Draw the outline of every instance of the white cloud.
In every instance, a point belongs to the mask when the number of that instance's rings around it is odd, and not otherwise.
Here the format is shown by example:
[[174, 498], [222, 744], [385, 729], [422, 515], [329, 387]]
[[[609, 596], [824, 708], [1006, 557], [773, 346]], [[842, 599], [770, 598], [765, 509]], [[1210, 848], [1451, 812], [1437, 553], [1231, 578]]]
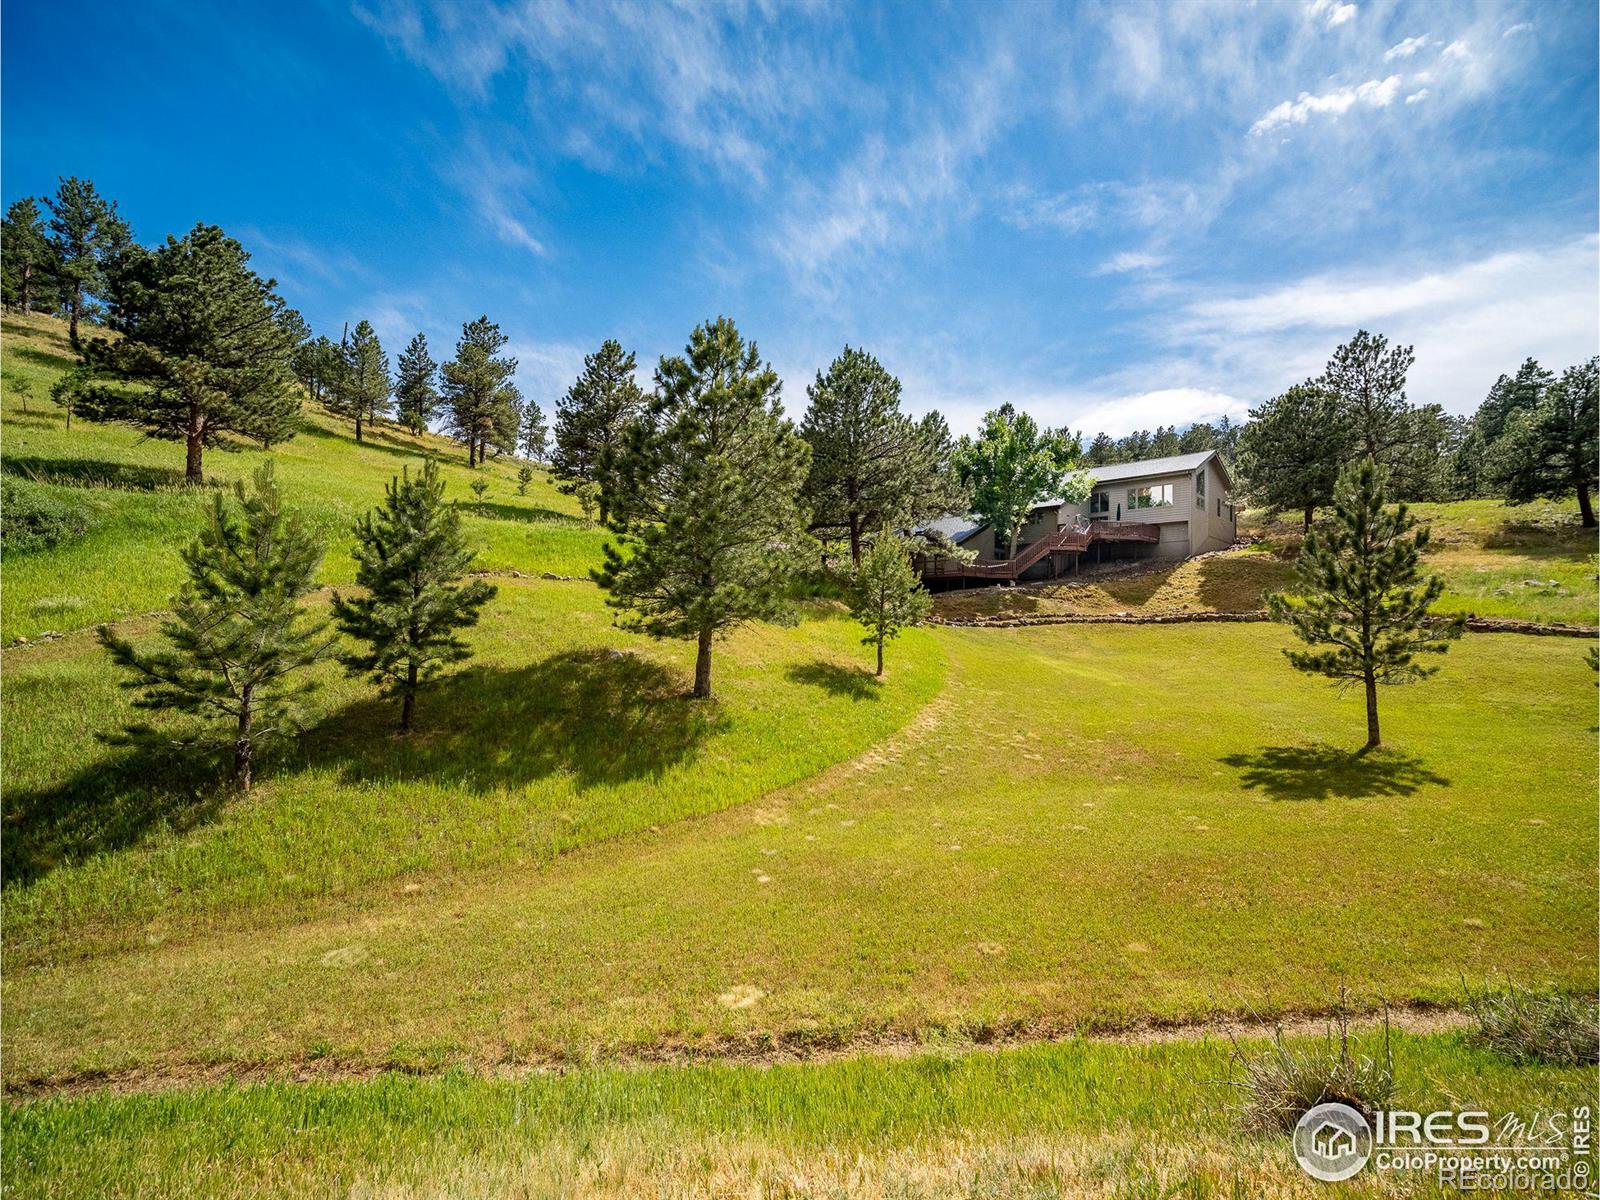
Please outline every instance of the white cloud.
[[1200, 369], [1194, 371], [1196, 386], [1212, 386], [1261, 399], [1316, 371], [1338, 343], [1362, 326], [1416, 347], [1417, 360], [1407, 390], [1414, 403], [1438, 402], [1451, 412], [1472, 412], [1495, 377], [1531, 356], [1556, 369], [1600, 353], [1600, 275], [1595, 264], [1600, 238], [1589, 235], [1566, 242], [1506, 251], [1429, 272], [1316, 276], [1253, 295], [1193, 300], [1174, 325], [1174, 337]]
[[1370, 80], [1353, 87], [1343, 87], [1317, 96], [1303, 91], [1296, 100], [1280, 102], [1253, 125], [1250, 132], [1258, 136], [1281, 126], [1306, 124], [1312, 115], [1341, 116], [1357, 106], [1383, 109], [1393, 102], [1401, 85], [1401, 76], [1392, 75], [1382, 80]]
[[1120, 252], [1098, 266], [1094, 273], [1100, 275], [1121, 274], [1148, 271], [1163, 265], [1167, 261], [1164, 255], [1146, 252]]
[[1306, 7], [1306, 14], [1313, 19], [1322, 18], [1327, 28], [1332, 29], [1353, 20], [1357, 14], [1357, 6], [1353, 3], [1339, 3], [1335, 0], [1312, 0]]
[[1247, 414], [1249, 403], [1225, 392], [1195, 387], [1174, 387], [1113, 396], [1082, 406], [1081, 402], [1067, 417], [1065, 423], [1089, 436], [1102, 431], [1114, 436], [1121, 436], [1139, 429], [1152, 430], [1161, 425], [1175, 425], [1179, 428], [1202, 421], [1215, 421], [1225, 415], [1234, 420], [1242, 420]]
[[1427, 99], [1431, 93], [1428, 88], [1423, 88], [1406, 96], [1405, 103], [1408, 105], [1419, 103]]
[[1456, 40], [1447, 45], [1440, 53], [1441, 60], [1462, 59], [1470, 57], [1472, 51], [1465, 40]]
[[1432, 42], [1426, 34], [1413, 37], [1408, 37], [1387, 50], [1384, 55], [1384, 61], [1410, 58]]
[[1502, 38], [1508, 38], [1523, 33], [1533, 32], [1537, 26], [1530, 22], [1520, 22], [1509, 27], [1501, 34]]

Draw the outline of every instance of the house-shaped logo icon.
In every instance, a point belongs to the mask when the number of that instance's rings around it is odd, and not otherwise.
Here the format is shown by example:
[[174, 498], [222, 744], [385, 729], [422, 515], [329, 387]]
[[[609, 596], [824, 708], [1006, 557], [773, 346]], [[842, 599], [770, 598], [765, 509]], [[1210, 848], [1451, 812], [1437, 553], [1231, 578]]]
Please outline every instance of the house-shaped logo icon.
[[1300, 1119], [1294, 1131], [1293, 1146], [1296, 1159], [1309, 1175], [1322, 1181], [1335, 1182], [1351, 1178], [1364, 1167], [1372, 1151], [1373, 1139], [1370, 1126], [1362, 1113], [1343, 1103], [1328, 1102], [1313, 1106]]

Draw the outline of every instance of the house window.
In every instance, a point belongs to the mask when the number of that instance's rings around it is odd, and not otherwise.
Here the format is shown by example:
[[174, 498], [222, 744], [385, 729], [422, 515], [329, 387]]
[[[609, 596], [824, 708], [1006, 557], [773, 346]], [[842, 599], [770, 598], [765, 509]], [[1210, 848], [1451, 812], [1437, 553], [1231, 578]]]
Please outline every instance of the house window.
[[1096, 492], [1091, 494], [1089, 511], [1091, 515], [1108, 513], [1110, 509], [1109, 494], [1104, 492]]
[[1127, 490], [1127, 509], [1132, 510], [1169, 506], [1173, 505], [1173, 484], [1164, 484]]
[[1205, 472], [1201, 471], [1195, 478], [1195, 488], [1196, 496], [1203, 501], [1206, 495], [1206, 483]]
[[1222, 510], [1222, 500], [1220, 496], [1216, 498], [1216, 513], [1219, 518], [1223, 515]]

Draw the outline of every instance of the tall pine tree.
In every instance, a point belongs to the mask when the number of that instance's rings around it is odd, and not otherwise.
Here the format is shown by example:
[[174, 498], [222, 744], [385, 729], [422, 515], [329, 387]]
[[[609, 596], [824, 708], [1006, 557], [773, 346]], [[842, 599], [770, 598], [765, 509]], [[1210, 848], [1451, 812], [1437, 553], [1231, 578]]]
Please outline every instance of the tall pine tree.
[[1317, 384], [1335, 397], [1357, 452], [1367, 455], [1382, 467], [1392, 465], [1411, 433], [1405, 390], [1407, 376], [1415, 357], [1411, 346], [1396, 346], [1391, 349], [1386, 338], [1360, 329], [1350, 341], [1338, 347]]
[[610, 504], [606, 464], [623, 446], [630, 428], [644, 410], [645, 397], [634, 378], [636, 360], [633, 353], [625, 352], [618, 341], [607, 339], [595, 354], [586, 355], [582, 372], [557, 404], [551, 469], [562, 491], [579, 497], [586, 509], [597, 503], [602, 524], [608, 520]]
[[367, 592], [347, 599], [336, 592], [332, 606], [341, 630], [367, 646], [341, 657], [349, 673], [369, 676], [401, 701], [400, 730], [412, 729], [415, 700], [420, 686], [449, 664], [465, 660], [472, 653], [458, 633], [478, 622], [481, 607], [496, 594], [496, 588], [480, 579], [461, 582], [476, 555], [462, 534], [457, 506], [443, 501], [444, 485], [431, 458], [417, 478], [405, 471], [387, 485], [385, 505], [364, 515], [356, 526], [356, 583]]
[[693, 696], [711, 698], [713, 638], [738, 622], [774, 616], [784, 605], [794, 573], [806, 557], [805, 515], [798, 503], [809, 460], [809, 448], [782, 413], [779, 378], [727, 318], [719, 318], [694, 330], [684, 356], [662, 357], [656, 375], [656, 392], [645, 419], [634, 424], [609, 480], [609, 525], [623, 544], [605, 546], [605, 564], [593, 576], [609, 593], [607, 603], [625, 613], [624, 624], [655, 637], [692, 638], [698, 643]]
[[1594, 528], [1597, 524], [1592, 494], [1600, 480], [1600, 369], [1600, 357], [1566, 369], [1556, 382], [1548, 386], [1533, 407], [1512, 413], [1490, 456], [1491, 482], [1508, 503], [1523, 503], [1540, 498], [1577, 497], [1583, 527]]
[[475, 467], [483, 460], [486, 447], [498, 443], [509, 420], [514, 431], [516, 406], [521, 397], [510, 380], [517, 367], [517, 360], [500, 354], [509, 340], [486, 315], [465, 324], [456, 349], [456, 358], [442, 367], [442, 390], [451, 433], [468, 445], [470, 466]]
[[1306, 381], [1252, 410], [1239, 440], [1238, 467], [1243, 490], [1254, 504], [1274, 514], [1285, 510], [1303, 513], [1304, 528], [1310, 530], [1316, 508], [1330, 504], [1339, 471], [1351, 445], [1351, 434], [1336, 396], [1314, 381]]
[[440, 397], [437, 385], [438, 367], [431, 357], [425, 334], [418, 332], [400, 355], [394, 392], [397, 418], [417, 437], [426, 430], [439, 407]]
[[[145, 652], [103, 625], [99, 635], [115, 661], [135, 674], [125, 685], [139, 692], [134, 707], [226, 720], [232, 729], [233, 780], [243, 791], [251, 788], [255, 746], [268, 737], [286, 735], [298, 728], [298, 702], [316, 686], [304, 678], [304, 670], [330, 653], [334, 644], [325, 621], [308, 618], [299, 601], [312, 588], [323, 553], [323, 539], [296, 517], [284, 512], [270, 459], [255, 472], [252, 492], [237, 484], [238, 514], [221, 494], [216, 495], [199, 536], [183, 553], [189, 580], [173, 601], [173, 615], [160, 627], [171, 648]], [[128, 727], [127, 739], [148, 744], [171, 744], [172, 736], [142, 723]]]
[[24, 197], [14, 202], [7, 210], [0, 233], [0, 286], [5, 304], [26, 313], [45, 307], [58, 296], [57, 281], [60, 273], [39, 207], [32, 197]]
[[813, 532], [848, 542], [853, 563], [860, 563], [863, 535], [886, 524], [904, 528], [963, 509], [966, 497], [955, 476], [952, 460], [954, 448], [942, 418], [934, 414], [918, 424], [900, 410], [900, 382], [866, 351], [847, 347], [808, 389], [810, 403], [800, 429], [813, 454], [803, 500], [812, 513]]
[[341, 364], [326, 395], [325, 405], [334, 415], [353, 421], [355, 441], [361, 445], [364, 429], [389, 413], [391, 405], [391, 384], [388, 358], [375, 331], [368, 321], [362, 319], [340, 348]]
[[932, 601], [912, 563], [910, 548], [904, 539], [886, 526], [877, 531], [850, 576], [849, 601], [852, 614], [868, 631], [862, 642], [876, 647], [876, 676], [883, 676], [885, 642], [898, 636], [903, 629], [921, 624], [930, 610]]
[[1442, 578], [1420, 572], [1419, 557], [1430, 541], [1427, 527], [1418, 528], [1403, 503], [1391, 510], [1384, 507], [1387, 471], [1365, 456], [1341, 473], [1334, 494], [1334, 518], [1327, 530], [1312, 530], [1306, 535], [1296, 571], [1297, 590], [1268, 596], [1269, 613], [1315, 649], [1284, 651], [1296, 669], [1329, 677], [1342, 685], [1359, 683], [1365, 688], [1368, 750], [1381, 744], [1377, 686], [1410, 682], [1435, 673], [1437, 669], [1417, 662], [1418, 655], [1443, 654], [1464, 627], [1464, 618], [1430, 620], [1430, 608], [1443, 592]]
[[57, 191], [45, 201], [51, 214], [48, 231], [59, 290], [68, 315], [70, 346], [80, 351], [80, 322], [92, 309], [95, 297], [105, 296], [110, 286], [110, 273], [118, 259], [131, 248], [131, 236], [127, 224], [118, 216], [115, 202], [102, 198], [91, 181], [70, 177], [60, 179]]
[[120, 272], [112, 308], [113, 325], [123, 336], [115, 340], [96, 338], [84, 345], [86, 371], [73, 376], [64, 401], [87, 419], [131, 424], [150, 437], [185, 442], [187, 482], [202, 482], [204, 448], [230, 448], [229, 433], [261, 439], [270, 425], [272, 441], [289, 436], [298, 420], [298, 403], [284, 399], [294, 386], [290, 363], [301, 321], [274, 291], [275, 281], [262, 279], [248, 268], [249, 254], [216, 226], [199, 225], [181, 240], [172, 238], [152, 252], [135, 249]]

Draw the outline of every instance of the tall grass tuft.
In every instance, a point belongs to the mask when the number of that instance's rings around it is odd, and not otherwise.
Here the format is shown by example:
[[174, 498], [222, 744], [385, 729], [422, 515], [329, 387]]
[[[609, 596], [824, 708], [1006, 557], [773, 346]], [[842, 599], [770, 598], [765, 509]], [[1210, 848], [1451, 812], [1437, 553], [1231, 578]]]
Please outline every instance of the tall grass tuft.
[[1468, 996], [1468, 1007], [1477, 1024], [1474, 1039], [1516, 1063], [1538, 1062], [1566, 1066], [1585, 1066], [1600, 1063], [1600, 1009], [1593, 998], [1581, 999], [1553, 990], [1535, 990], [1511, 984], [1504, 989]]
[[1342, 1004], [1323, 1039], [1293, 1045], [1286, 1043], [1280, 1027], [1267, 1049], [1251, 1055], [1236, 1046], [1232, 1062], [1244, 1078], [1233, 1083], [1243, 1091], [1242, 1122], [1249, 1131], [1263, 1133], [1288, 1133], [1308, 1109], [1325, 1102], [1343, 1103], [1370, 1118], [1390, 1103], [1395, 1087], [1389, 1020], [1385, 1014], [1381, 1035], [1368, 1053], [1353, 1045], [1348, 1018]]

